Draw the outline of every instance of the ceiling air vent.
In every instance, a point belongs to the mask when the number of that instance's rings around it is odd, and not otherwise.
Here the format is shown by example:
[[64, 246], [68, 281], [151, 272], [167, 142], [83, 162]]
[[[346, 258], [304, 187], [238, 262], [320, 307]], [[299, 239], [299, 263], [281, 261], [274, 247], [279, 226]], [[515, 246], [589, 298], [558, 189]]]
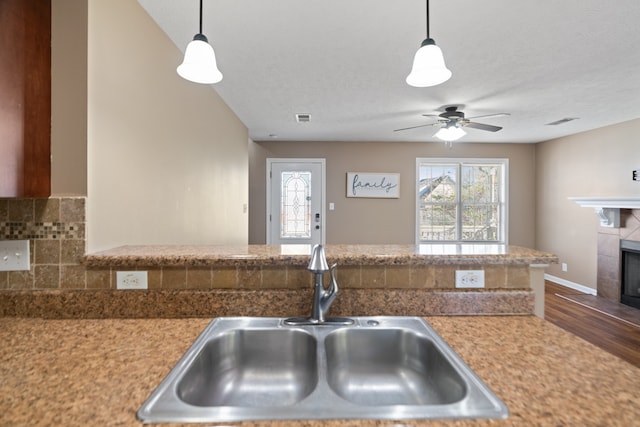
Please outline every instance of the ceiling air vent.
[[575, 120], [579, 119], [574, 117], [568, 117], [570, 118], [565, 118], [552, 122], [546, 124], [546, 125], [551, 126], [555, 126], [559, 125]]
[[305, 122], [309, 122], [310, 120], [310, 114], [306, 113], [298, 113], [294, 116], [296, 117], [296, 121], [300, 123]]

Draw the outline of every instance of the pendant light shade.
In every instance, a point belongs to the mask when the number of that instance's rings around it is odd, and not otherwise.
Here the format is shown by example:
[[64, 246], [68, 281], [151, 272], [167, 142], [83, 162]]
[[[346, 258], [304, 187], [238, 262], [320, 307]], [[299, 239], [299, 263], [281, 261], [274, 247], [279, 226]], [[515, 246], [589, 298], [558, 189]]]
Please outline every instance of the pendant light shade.
[[177, 68], [177, 72], [182, 78], [196, 83], [207, 84], [212, 84], [217, 83], [222, 80], [223, 76], [217, 67], [217, 63], [214, 51], [207, 38], [202, 32], [202, 0], [200, 0], [199, 32], [187, 46], [185, 53], [183, 62]]
[[434, 136], [444, 141], [449, 142], [455, 141], [466, 135], [466, 132], [461, 128], [457, 126], [453, 125], [454, 126], [442, 127]]
[[436, 45], [434, 40], [430, 37], [429, 30], [429, 0], [426, 0], [426, 27], [427, 37], [422, 43], [415, 55], [411, 72], [406, 79], [407, 84], [416, 87], [428, 87], [440, 84], [448, 80], [452, 74], [450, 70], [446, 67], [441, 49]]
[[415, 55], [412, 69], [406, 80], [407, 84], [416, 87], [428, 87], [440, 84], [448, 80], [453, 73], [446, 67], [441, 49], [435, 43], [433, 39], [428, 38], [424, 40], [421, 46]]
[[177, 73], [185, 79], [196, 83], [207, 84], [212, 84], [217, 83], [222, 80], [223, 76], [218, 69], [214, 51], [212, 47], [208, 42], [206, 36], [198, 33], [191, 42], [187, 45], [183, 62], [177, 68]]

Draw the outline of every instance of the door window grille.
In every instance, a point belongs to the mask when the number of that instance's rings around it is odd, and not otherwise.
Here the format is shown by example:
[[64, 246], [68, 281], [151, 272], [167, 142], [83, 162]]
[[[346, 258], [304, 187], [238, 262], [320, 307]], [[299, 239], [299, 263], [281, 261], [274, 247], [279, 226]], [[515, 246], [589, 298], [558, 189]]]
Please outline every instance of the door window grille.
[[283, 171], [281, 177], [282, 186], [281, 193], [281, 238], [309, 238], [311, 235], [311, 208], [310, 204], [311, 196], [311, 172], [303, 171]]

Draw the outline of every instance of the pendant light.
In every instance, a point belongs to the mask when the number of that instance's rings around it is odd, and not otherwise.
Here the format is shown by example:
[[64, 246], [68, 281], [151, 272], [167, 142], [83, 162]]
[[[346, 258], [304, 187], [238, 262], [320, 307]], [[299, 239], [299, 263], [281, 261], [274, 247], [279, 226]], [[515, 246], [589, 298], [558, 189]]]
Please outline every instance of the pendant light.
[[426, 0], [426, 27], [427, 37], [422, 43], [415, 55], [412, 69], [406, 80], [407, 84], [416, 87], [428, 87], [440, 84], [448, 80], [452, 74], [450, 70], [446, 67], [441, 49], [436, 45], [434, 40], [430, 38], [429, 27], [429, 0]]
[[214, 50], [208, 42], [207, 38], [202, 32], [202, 12], [203, 8], [202, 4], [202, 0], [200, 0], [199, 25], [199, 32], [187, 46], [185, 53], [183, 62], [177, 68], [177, 72], [182, 78], [196, 83], [207, 84], [212, 84], [217, 83], [222, 80], [223, 76], [217, 66]]

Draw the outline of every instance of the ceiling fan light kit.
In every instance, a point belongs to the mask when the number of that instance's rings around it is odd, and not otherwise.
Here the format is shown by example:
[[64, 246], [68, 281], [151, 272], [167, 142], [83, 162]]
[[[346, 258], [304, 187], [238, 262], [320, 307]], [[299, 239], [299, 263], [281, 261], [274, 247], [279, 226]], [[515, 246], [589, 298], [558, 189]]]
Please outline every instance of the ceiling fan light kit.
[[185, 53], [183, 62], [177, 68], [177, 72], [182, 78], [196, 83], [207, 84], [212, 84], [217, 83], [222, 80], [223, 76], [217, 67], [217, 63], [214, 51], [207, 38], [202, 32], [202, 0], [200, 0], [199, 32], [187, 46]]
[[439, 114], [422, 114], [426, 117], [432, 117], [438, 120], [437, 122], [397, 129], [394, 131], [402, 131], [431, 126], [441, 126], [434, 136], [446, 142], [449, 147], [451, 147], [451, 142], [455, 141], [466, 135], [466, 132], [461, 128], [465, 127], [492, 132], [496, 132], [502, 129], [502, 127], [471, 121], [472, 119], [481, 118], [491, 118], [509, 116], [511, 113], [496, 113], [466, 118], [464, 112], [458, 110], [458, 106], [453, 105], [445, 107], [445, 111]]
[[415, 55], [411, 72], [406, 79], [407, 84], [416, 87], [428, 87], [440, 84], [448, 80], [453, 73], [446, 67], [443, 54], [440, 48], [436, 45], [434, 40], [429, 36], [429, 0], [426, 0], [426, 23], [427, 37], [422, 43]]
[[466, 135], [466, 132], [461, 128], [457, 126], [445, 126], [438, 130], [438, 131], [434, 136], [446, 142], [452, 142], [457, 140]]

